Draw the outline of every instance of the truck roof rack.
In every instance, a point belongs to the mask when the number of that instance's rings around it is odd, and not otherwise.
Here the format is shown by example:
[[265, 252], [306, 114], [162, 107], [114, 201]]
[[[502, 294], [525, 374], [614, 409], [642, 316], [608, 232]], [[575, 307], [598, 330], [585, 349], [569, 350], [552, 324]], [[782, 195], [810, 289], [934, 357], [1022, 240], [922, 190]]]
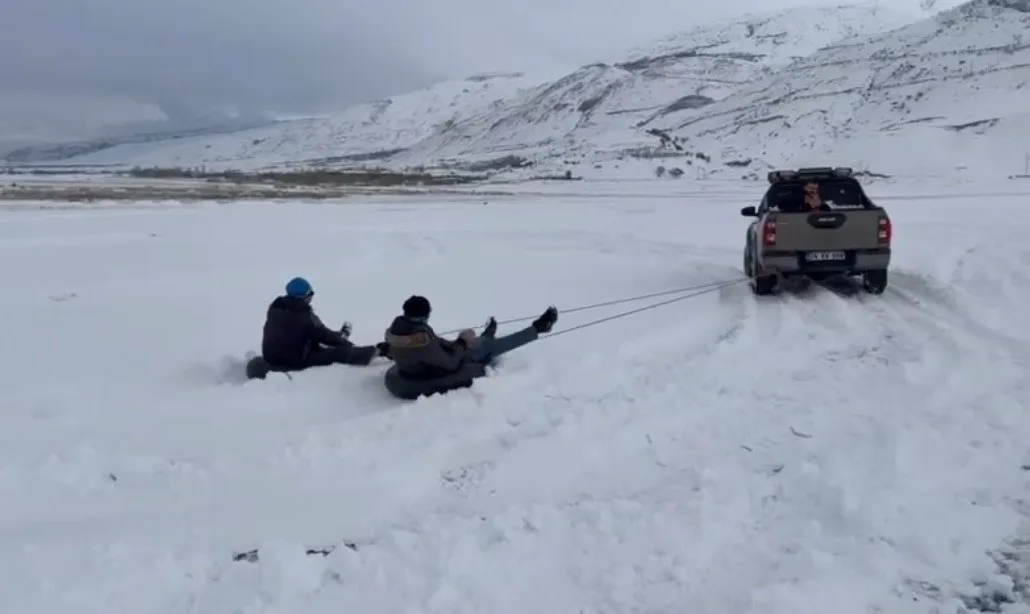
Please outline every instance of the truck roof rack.
[[821, 178], [844, 177], [853, 177], [854, 173], [853, 169], [849, 167], [807, 167], [794, 170], [778, 170], [770, 171], [767, 176], [768, 182], [772, 184], [782, 181], [794, 180], [806, 178], [816, 179]]

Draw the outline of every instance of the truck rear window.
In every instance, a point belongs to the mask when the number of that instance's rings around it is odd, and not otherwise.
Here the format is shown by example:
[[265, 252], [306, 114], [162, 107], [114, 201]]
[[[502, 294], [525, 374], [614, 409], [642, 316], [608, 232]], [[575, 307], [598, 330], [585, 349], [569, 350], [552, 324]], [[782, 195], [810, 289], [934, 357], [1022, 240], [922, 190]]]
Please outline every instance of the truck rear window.
[[832, 209], [850, 209], [867, 207], [869, 202], [858, 183], [853, 180], [828, 179], [824, 180], [787, 182], [780, 183], [771, 187], [768, 194], [768, 203], [771, 208], [784, 212], [795, 212], [803, 210], [804, 198], [804, 186], [809, 183], [817, 183], [822, 201]]

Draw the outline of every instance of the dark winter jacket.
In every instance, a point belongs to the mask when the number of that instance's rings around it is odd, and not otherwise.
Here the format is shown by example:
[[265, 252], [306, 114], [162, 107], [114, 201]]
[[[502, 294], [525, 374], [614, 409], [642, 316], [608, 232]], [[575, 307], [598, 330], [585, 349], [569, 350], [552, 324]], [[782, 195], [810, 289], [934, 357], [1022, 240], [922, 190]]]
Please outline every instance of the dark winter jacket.
[[395, 318], [385, 335], [385, 341], [390, 346], [391, 356], [404, 377], [416, 380], [429, 380], [454, 374], [462, 368], [468, 347], [463, 339], [459, 339], [453, 342], [439, 338], [424, 319], [400, 316]]
[[327, 328], [315, 314], [310, 304], [303, 299], [284, 296], [280, 296], [271, 303], [268, 309], [263, 331], [262, 352], [264, 359], [274, 365], [287, 367], [302, 366], [308, 354], [320, 345], [336, 347], [351, 344], [340, 333]]

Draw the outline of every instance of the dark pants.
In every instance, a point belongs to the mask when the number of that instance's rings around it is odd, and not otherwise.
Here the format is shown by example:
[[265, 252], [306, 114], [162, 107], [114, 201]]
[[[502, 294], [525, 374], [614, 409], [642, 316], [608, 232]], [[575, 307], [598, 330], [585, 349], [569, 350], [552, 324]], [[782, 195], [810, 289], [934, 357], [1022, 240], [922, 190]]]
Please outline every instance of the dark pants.
[[538, 339], [538, 332], [531, 326], [506, 336], [494, 338], [479, 337], [475, 346], [469, 349], [465, 356], [466, 361], [484, 364], [489, 364], [499, 356], [526, 345]]
[[322, 367], [337, 364], [357, 366], [367, 366], [377, 354], [376, 346], [358, 346], [348, 344], [334, 347], [318, 346], [310, 351], [300, 362], [275, 360], [275, 357], [264, 357], [272, 369], [278, 371], [298, 371], [313, 367]]

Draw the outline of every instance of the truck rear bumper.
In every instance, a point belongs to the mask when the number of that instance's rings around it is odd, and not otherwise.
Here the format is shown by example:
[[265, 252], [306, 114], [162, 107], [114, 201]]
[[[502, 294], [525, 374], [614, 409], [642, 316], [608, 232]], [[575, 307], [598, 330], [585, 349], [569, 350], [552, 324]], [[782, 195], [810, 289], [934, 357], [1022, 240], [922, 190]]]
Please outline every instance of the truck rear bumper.
[[853, 274], [871, 270], [888, 269], [891, 257], [891, 248], [872, 248], [856, 250], [842, 250], [845, 254], [845, 260], [835, 260], [810, 262], [806, 259], [807, 251], [789, 252], [768, 250], [761, 252], [759, 259], [759, 268], [766, 274]]

